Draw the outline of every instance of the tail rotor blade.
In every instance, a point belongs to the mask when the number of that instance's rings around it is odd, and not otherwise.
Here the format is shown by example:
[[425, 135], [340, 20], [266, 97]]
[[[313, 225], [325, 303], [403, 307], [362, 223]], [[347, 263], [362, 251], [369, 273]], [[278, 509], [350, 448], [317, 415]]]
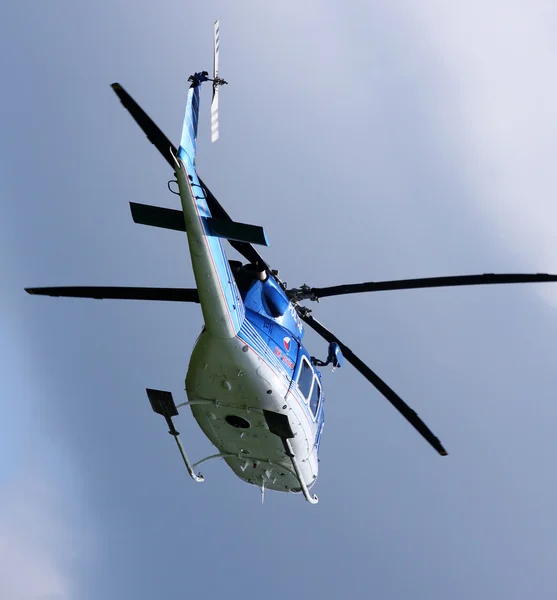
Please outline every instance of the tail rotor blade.
[[218, 19], [214, 22], [214, 48], [213, 79], [218, 79], [219, 67], [219, 31], [220, 23]]
[[218, 109], [218, 85], [214, 84], [213, 87], [213, 96], [211, 106], [211, 142], [217, 141], [219, 137]]
[[218, 99], [219, 77], [219, 19], [214, 24], [214, 45], [213, 78], [213, 95], [211, 105], [211, 141], [214, 142], [219, 139], [218, 116]]

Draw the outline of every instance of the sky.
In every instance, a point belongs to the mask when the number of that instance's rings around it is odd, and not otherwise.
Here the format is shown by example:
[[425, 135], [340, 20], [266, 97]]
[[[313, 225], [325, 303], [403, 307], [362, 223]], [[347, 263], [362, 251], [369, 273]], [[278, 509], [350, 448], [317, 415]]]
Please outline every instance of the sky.
[[[0, 96], [0, 375], [3, 385], [0, 437], [0, 597], [19, 600], [283, 597], [291, 593], [322, 598], [440, 599], [555, 597], [557, 538], [555, 355], [557, 289], [551, 285], [412, 291], [323, 299], [313, 313], [386, 380], [420, 415], [449, 450], [448, 458], [439, 457], [350, 365], [324, 376], [327, 418], [322, 444], [317, 507], [297, 496], [268, 493], [262, 507], [258, 488], [242, 484], [223, 463], [208, 463], [202, 486], [189, 481], [163, 422], [150, 409], [144, 388], [167, 389], [182, 400], [188, 357], [202, 324], [199, 306], [41, 298], [25, 295], [24, 286], [59, 285], [193, 286], [186, 241], [179, 233], [136, 226], [129, 215], [128, 201], [176, 207], [165, 186], [172, 173], [114, 96], [109, 84], [119, 80], [175, 143], [179, 139], [189, 74], [211, 68], [212, 22], [221, 19], [221, 75], [230, 82], [220, 95], [220, 141], [209, 144], [209, 94], [204, 94], [198, 140], [198, 171], [233, 218], [264, 226], [272, 244], [263, 255], [291, 286], [486, 272], [557, 272], [556, 201], [557, 82], [555, 76], [557, 8], [553, 2], [405, 0], [269, 2], [103, 0], [93, 3], [22, 0], [0, 5], [0, 51], [3, 92]], [[189, 455], [195, 460], [213, 451], [186, 411], [178, 422]], [[306, 340], [313, 355], [325, 355], [327, 345], [310, 331]]]

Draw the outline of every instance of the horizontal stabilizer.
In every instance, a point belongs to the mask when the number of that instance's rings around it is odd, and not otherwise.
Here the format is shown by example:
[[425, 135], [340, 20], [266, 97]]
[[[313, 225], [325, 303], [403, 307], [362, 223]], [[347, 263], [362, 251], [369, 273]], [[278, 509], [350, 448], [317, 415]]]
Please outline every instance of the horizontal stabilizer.
[[270, 431], [282, 439], [294, 438], [294, 434], [291, 428], [288, 417], [287, 415], [264, 409], [264, 416]]
[[[262, 245], [269, 245], [263, 227], [208, 217], [203, 219], [205, 223], [207, 234], [233, 241]], [[179, 210], [165, 208], [130, 202], [130, 208], [134, 222], [140, 224], [184, 232], [186, 231], [183, 212]]]
[[185, 232], [186, 231], [183, 213], [181, 210], [177, 210], [130, 202], [130, 206], [132, 217], [135, 223], [162, 228], [167, 229]]
[[153, 410], [154, 412], [163, 416], [166, 418], [170, 418], [178, 415], [179, 414], [174, 402], [171, 392], [151, 389], [146, 389], [147, 394]]
[[[251, 263], [260, 265], [270, 271], [271, 269], [252, 245], [242, 242], [237, 242], [229, 240], [232, 247], [236, 250]], [[204, 191], [209, 208], [214, 218], [230, 221], [232, 220], [231, 218], [200, 177], [199, 181]]]
[[267, 246], [269, 245], [266, 235], [262, 227], [230, 221], [212, 218], [204, 218], [209, 234], [229, 240]]

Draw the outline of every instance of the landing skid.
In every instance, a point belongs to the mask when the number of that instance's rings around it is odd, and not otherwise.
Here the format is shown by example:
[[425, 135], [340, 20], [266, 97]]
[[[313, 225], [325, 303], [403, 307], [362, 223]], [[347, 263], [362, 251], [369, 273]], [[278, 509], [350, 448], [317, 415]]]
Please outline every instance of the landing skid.
[[[208, 456], [192, 464], [189, 460], [179, 438], [179, 432], [175, 429], [172, 418], [178, 415], [178, 407], [196, 404], [215, 404], [209, 400], [195, 400], [182, 403], [177, 406], [174, 402], [171, 392], [151, 389], [147, 389], [147, 394], [154, 412], [163, 416], [169, 426], [169, 434], [173, 436], [175, 440], [189, 475], [195, 482], [204, 482], [204, 476], [200, 473], [196, 474], [194, 470], [201, 464], [210, 460], [232, 458], [245, 459], [245, 456], [232, 453], [219, 453]], [[263, 410], [264, 416], [270, 431], [279, 437], [283, 444], [286, 456], [288, 456], [292, 464], [293, 470], [286, 468], [298, 481], [302, 492], [306, 500], [312, 504], [318, 504], [318, 496], [310, 494], [308, 487], [305, 483], [295, 454], [290, 441], [293, 435], [287, 416], [273, 411]], [[276, 464], [272, 461], [255, 459], [259, 462], [267, 463], [271, 468], [280, 467], [283, 471], [286, 466]], [[263, 479], [261, 484], [262, 502], [267, 481]]]

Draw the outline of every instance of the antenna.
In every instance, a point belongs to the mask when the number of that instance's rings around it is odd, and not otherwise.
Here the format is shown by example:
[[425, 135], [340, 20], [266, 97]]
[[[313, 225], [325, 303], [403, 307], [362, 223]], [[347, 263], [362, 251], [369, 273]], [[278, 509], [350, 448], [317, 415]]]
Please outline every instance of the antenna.
[[213, 84], [213, 95], [211, 105], [211, 141], [214, 142], [219, 139], [218, 114], [218, 88], [222, 85], [227, 84], [227, 82], [218, 76], [219, 64], [219, 19], [214, 24], [214, 41]]

